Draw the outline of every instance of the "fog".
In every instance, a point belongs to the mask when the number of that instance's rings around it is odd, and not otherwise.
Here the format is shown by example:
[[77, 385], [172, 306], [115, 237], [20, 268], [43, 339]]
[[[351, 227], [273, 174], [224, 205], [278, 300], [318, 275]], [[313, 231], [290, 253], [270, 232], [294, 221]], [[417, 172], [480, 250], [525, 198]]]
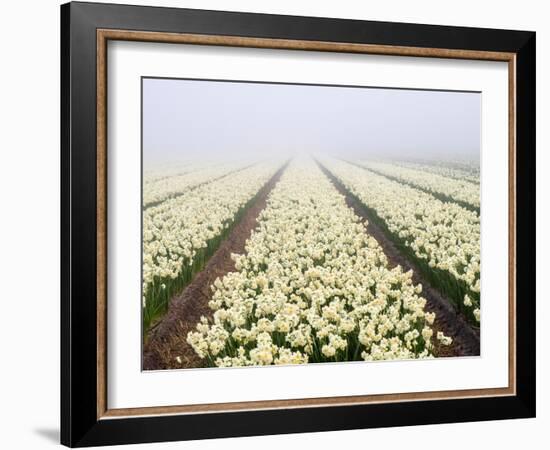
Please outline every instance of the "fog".
[[344, 157], [411, 159], [463, 160], [479, 163], [481, 93], [345, 87], [271, 84], [240, 82], [227, 82], [144, 78], [143, 83], [143, 154], [145, 167], [198, 158], [228, 158], [256, 156], [260, 157], [301, 152], [322, 152]]

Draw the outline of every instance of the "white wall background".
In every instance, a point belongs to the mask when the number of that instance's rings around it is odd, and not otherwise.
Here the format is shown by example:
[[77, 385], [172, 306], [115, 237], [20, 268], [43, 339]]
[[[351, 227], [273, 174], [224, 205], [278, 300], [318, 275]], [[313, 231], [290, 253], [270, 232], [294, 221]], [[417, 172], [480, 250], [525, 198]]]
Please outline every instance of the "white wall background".
[[[59, 403], [59, 88], [59, 0], [29, 0], [24, 2], [7, 2], [2, 6], [0, 92], [0, 191], [2, 210], [0, 217], [0, 268], [2, 316], [0, 322], [0, 447], [10, 449], [26, 448], [39, 449], [55, 446], [58, 441]], [[250, 0], [141, 1], [134, 0], [130, 3], [211, 9], [454, 25], [533, 30], [537, 32], [537, 165], [538, 215], [537, 220], [538, 334], [538, 419], [309, 434], [134, 446], [136, 448], [183, 449], [215, 449], [223, 445], [225, 449], [286, 448], [341, 448], [350, 447], [432, 449], [497, 448], [501, 450], [523, 447], [542, 448], [548, 440], [547, 429], [550, 424], [550, 389], [546, 381], [550, 375], [550, 356], [548, 352], [549, 330], [544, 323], [550, 309], [543, 283], [550, 268], [550, 264], [544, 254], [550, 251], [548, 233], [543, 230], [549, 219], [544, 193], [550, 190], [549, 176], [544, 176], [549, 166], [549, 91], [550, 17], [544, 3], [536, 0], [512, 1], [508, 0], [492, 1], [466, 0], [450, 3], [433, 0], [389, 0], [385, 2], [268, 0], [261, 2]]]

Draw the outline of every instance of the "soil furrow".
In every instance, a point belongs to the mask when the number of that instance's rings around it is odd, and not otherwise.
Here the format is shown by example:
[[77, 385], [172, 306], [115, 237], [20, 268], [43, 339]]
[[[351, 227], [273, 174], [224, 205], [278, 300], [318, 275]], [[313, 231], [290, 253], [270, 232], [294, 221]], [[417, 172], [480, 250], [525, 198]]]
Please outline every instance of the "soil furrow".
[[212, 311], [208, 305], [212, 295], [211, 286], [217, 278], [222, 277], [235, 269], [234, 262], [231, 258], [231, 253], [244, 254], [246, 241], [250, 236], [252, 231], [257, 225], [257, 218], [266, 205], [268, 195], [280, 178], [288, 163], [277, 171], [274, 175], [258, 193], [256, 201], [248, 208], [239, 222], [235, 224], [229, 236], [223, 241], [218, 249], [209, 260], [205, 267], [185, 289], [178, 295], [172, 298], [166, 314], [150, 333], [149, 337], [144, 347], [142, 364], [143, 370], [153, 370], [202, 367], [203, 363], [186, 340], [189, 331], [193, 331], [201, 316], [212, 318]]
[[471, 328], [464, 317], [456, 311], [449, 300], [423, 278], [420, 271], [413, 262], [412, 262], [401, 253], [390, 238], [377, 225], [364, 206], [353, 197], [346, 188], [334, 175], [318, 162], [319, 166], [340, 193], [345, 196], [347, 205], [360, 217], [368, 221], [367, 232], [377, 240], [387, 257], [390, 267], [401, 266], [405, 271], [413, 270], [413, 280], [415, 284], [421, 283], [423, 287], [422, 296], [427, 300], [426, 309], [436, 314], [436, 319], [433, 326], [435, 336], [438, 330], [453, 338], [453, 344], [447, 347], [439, 346], [437, 340], [434, 340], [436, 356], [480, 356], [480, 343], [478, 331]]

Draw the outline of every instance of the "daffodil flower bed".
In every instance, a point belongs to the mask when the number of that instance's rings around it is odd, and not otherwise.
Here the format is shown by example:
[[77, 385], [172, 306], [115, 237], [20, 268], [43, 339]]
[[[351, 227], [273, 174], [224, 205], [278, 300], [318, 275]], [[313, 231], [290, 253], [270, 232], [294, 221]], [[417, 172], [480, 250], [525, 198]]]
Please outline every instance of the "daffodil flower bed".
[[420, 296], [421, 286], [414, 286], [411, 280], [412, 272], [404, 273], [400, 267], [390, 269], [385, 255], [375, 239], [366, 233], [366, 227], [346, 204], [344, 199], [312, 160], [291, 163], [269, 196], [266, 207], [259, 216], [258, 225], [247, 242], [245, 255], [234, 255], [236, 270], [215, 281], [210, 306], [213, 311], [213, 320], [202, 317], [195, 330], [187, 335], [187, 341], [206, 365], [219, 367], [347, 361], [427, 358], [433, 356], [433, 339], [439, 339], [443, 345], [449, 345], [453, 339], [442, 334], [435, 336], [431, 327], [436, 315], [425, 310], [426, 300]]
[[160, 163], [149, 163], [144, 166], [143, 175], [143, 181], [144, 187], [159, 180], [207, 169], [211, 167], [221, 165], [222, 163], [218, 161], [206, 159], [187, 159], [173, 162], [158, 164]]
[[384, 228], [394, 241], [420, 268], [429, 281], [451, 299], [458, 310], [463, 312], [473, 325], [479, 326], [480, 284], [480, 220], [478, 215], [455, 204], [443, 202], [421, 191], [345, 162], [330, 158], [323, 158], [321, 162], [371, 214], [375, 221]]
[[480, 178], [478, 170], [453, 167], [441, 165], [406, 162], [397, 161], [395, 164], [408, 168], [436, 174], [445, 177], [477, 184], [479, 189]]
[[182, 194], [189, 190], [210, 182], [215, 181], [221, 177], [227, 176], [235, 172], [248, 167], [256, 161], [249, 160], [240, 160], [238, 161], [216, 165], [212, 164], [200, 167], [198, 167], [194, 170], [177, 175], [163, 177], [159, 177], [158, 174], [156, 179], [150, 181], [144, 180], [143, 199], [142, 199], [144, 208], [155, 206], [166, 200]]
[[436, 196], [443, 201], [453, 201], [464, 207], [473, 210], [479, 214], [480, 206], [480, 186], [467, 181], [463, 181], [428, 172], [400, 166], [394, 164], [368, 161], [361, 161], [358, 164], [379, 174], [423, 190]]
[[180, 196], [164, 201], [159, 205], [143, 210], [143, 256], [142, 273], [143, 279], [142, 294], [144, 330], [147, 330], [153, 321], [165, 311], [171, 297], [189, 283], [195, 274], [203, 269], [209, 257], [213, 254], [230, 231], [231, 227], [252, 202], [259, 191], [283, 163], [273, 161], [256, 165], [234, 173], [216, 181], [207, 183]]

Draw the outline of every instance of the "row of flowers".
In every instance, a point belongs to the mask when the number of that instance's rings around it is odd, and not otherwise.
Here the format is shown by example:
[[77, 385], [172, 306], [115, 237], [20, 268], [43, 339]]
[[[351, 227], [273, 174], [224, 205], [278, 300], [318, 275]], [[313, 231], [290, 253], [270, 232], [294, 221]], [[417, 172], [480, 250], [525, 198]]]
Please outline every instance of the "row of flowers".
[[454, 301], [456, 307], [465, 313], [475, 325], [480, 319], [479, 301], [480, 297], [480, 219], [478, 215], [453, 203], [443, 202], [426, 193], [356, 166], [336, 159], [323, 158], [321, 162], [358, 200], [373, 212], [397, 243], [416, 260], [430, 280]]
[[458, 180], [465, 181], [479, 185], [480, 181], [480, 177], [479, 168], [467, 167], [462, 168], [450, 165], [444, 165], [420, 163], [396, 161], [395, 164], [411, 169], [414, 169], [439, 175], [444, 177], [451, 178]]
[[359, 165], [383, 175], [424, 190], [436, 195], [439, 194], [442, 198], [461, 203], [465, 206], [479, 211], [480, 205], [480, 188], [479, 184], [474, 184], [468, 181], [451, 178], [437, 174], [405, 167], [389, 163], [370, 161], [361, 161]]
[[422, 286], [411, 283], [412, 272], [404, 273], [400, 267], [389, 270], [386, 257], [377, 242], [366, 233], [366, 227], [346, 204], [344, 199], [312, 160], [299, 160], [291, 163], [269, 196], [266, 207], [259, 216], [259, 223], [247, 242], [245, 255], [233, 255], [236, 270], [215, 281], [210, 306], [213, 311], [212, 320], [202, 317], [195, 330], [187, 335], [187, 341], [206, 365], [219, 367], [366, 360], [406, 359], [432, 357], [435, 339], [448, 346], [453, 340], [439, 332], [435, 337], [431, 327], [436, 315], [425, 310], [426, 300], [420, 296]]
[[166, 200], [158, 205], [143, 210], [143, 294], [144, 322], [146, 328], [156, 316], [163, 312], [171, 296], [182, 289], [192, 278], [194, 274], [201, 270], [229, 231], [231, 226], [281, 165], [280, 160], [262, 163], [236, 172], [213, 182], [207, 183], [180, 196]]
[[223, 177], [248, 167], [256, 162], [252, 160], [236, 160], [238, 161], [229, 162], [222, 164], [210, 164], [206, 163], [194, 165], [182, 172], [163, 177], [157, 174], [155, 179], [148, 178], [150, 181], [144, 180], [143, 199], [143, 204], [145, 208], [158, 204], [163, 201], [182, 194], [190, 190], [209, 182], [216, 181], [218, 178]]
[[146, 186], [159, 180], [200, 170], [219, 164], [221, 162], [214, 160], [205, 158], [203, 159], [198, 159], [183, 159], [178, 161], [164, 162], [160, 163], [148, 162], [144, 165], [143, 174], [143, 184]]

